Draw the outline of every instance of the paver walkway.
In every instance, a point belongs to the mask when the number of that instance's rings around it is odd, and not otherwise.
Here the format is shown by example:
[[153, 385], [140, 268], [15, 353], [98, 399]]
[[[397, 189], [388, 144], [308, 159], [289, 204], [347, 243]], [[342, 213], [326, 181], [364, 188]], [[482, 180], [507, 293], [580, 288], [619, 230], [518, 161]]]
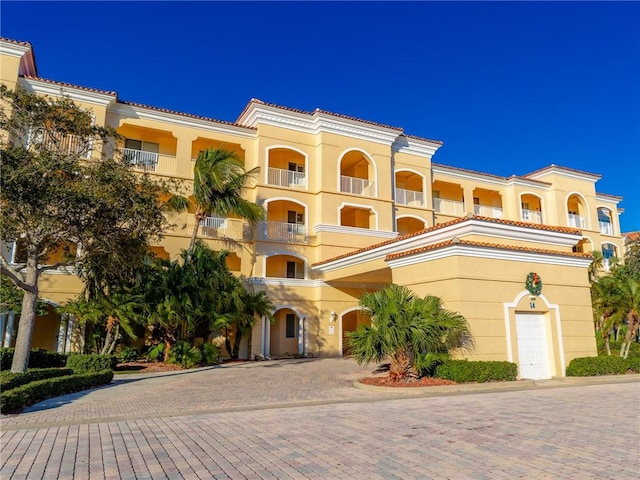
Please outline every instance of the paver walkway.
[[114, 386], [61, 398], [63, 404], [55, 407], [51, 401], [34, 406], [26, 414], [2, 418], [0, 478], [154, 479], [283, 479], [288, 478], [345, 479], [458, 479], [565, 478], [569, 479], [638, 478], [640, 464], [636, 449], [640, 442], [640, 382], [561, 388], [541, 388], [516, 391], [421, 398], [407, 398], [354, 389], [350, 382], [368, 372], [349, 360], [329, 360], [264, 362], [133, 380], [131, 375], [118, 378]]

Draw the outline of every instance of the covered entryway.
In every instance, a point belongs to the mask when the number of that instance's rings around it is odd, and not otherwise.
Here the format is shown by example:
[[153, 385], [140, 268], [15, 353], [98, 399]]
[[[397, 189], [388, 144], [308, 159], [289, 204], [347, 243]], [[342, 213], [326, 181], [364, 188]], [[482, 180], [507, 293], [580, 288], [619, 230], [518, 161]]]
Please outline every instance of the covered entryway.
[[516, 313], [516, 328], [518, 355], [518, 362], [521, 378], [534, 379], [546, 379], [550, 378], [549, 358], [544, 314], [538, 313]]
[[357, 309], [358, 310], [353, 310], [343, 314], [341, 318], [341, 356], [348, 356], [350, 354], [347, 342], [347, 333], [355, 331], [360, 325], [365, 324], [370, 325], [370, 320], [364, 317], [361, 310]]

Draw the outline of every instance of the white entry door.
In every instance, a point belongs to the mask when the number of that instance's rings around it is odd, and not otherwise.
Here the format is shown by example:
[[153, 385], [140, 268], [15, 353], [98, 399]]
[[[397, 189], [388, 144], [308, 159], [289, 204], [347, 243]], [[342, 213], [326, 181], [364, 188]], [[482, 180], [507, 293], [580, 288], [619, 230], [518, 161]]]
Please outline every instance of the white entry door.
[[545, 379], [550, 378], [549, 360], [545, 324], [543, 314], [516, 313], [516, 328], [519, 365], [521, 378], [534, 379]]

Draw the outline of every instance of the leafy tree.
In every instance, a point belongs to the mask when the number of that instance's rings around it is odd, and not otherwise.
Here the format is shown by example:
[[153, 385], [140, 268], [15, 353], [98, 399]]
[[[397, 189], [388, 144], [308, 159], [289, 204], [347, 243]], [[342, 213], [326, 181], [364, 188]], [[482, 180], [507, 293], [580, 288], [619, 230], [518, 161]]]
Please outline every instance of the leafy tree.
[[229, 337], [229, 327], [225, 327], [225, 346], [230, 355], [231, 359], [235, 360], [239, 358], [239, 351], [242, 338], [251, 332], [257, 317], [266, 316], [272, 323], [275, 319], [272, 314], [275, 307], [268, 297], [266, 292], [260, 292], [254, 293], [246, 291], [242, 284], [238, 281], [236, 286], [238, 302], [233, 304], [233, 309], [228, 317], [234, 332], [234, 342], [232, 347]]
[[246, 220], [251, 224], [255, 224], [265, 216], [264, 209], [254, 203], [242, 198], [243, 191], [258, 174], [259, 167], [245, 172], [239, 158], [235, 152], [221, 148], [212, 148], [199, 153], [195, 163], [194, 172], [193, 197], [195, 205], [195, 224], [192, 234], [188, 251], [192, 255], [201, 221], [208, 215], [215, 214], [223, 216], [235, 215]]
[[[68, 97], [52, 98], [31, 94], [21, 89], [13, 91], [0, 85], [0, 126], [2, 130], [0, 210], [0, 238], [4, 241], [23, 239], [26, 252], [26, 263], [12, 266], [5, 258], [0, 259], [0, 271], [24, 292], [16, 348], [11, 370], [19, 373], [26, 369], [36, 313], [40, 276], [44, 270], [73, 265], [82, 277], [87, 271], [89, 259], [100, 257], [106, 261], [102, 269], [117, 272], [119, 267], [133, 268], [142, 261], [143, 248], [161, 233], [166, 224], [165, 207], [159, 199], [170, 194], [166, 187], [153, 181], [146, 175], [134, 173], [124, 159], [107, 158], [105, 152], [117, 136], [112, 129], [94, 125], [91, 113], [79, 107]], [[83, 246], [77, 256], [54, 262], [46, 260], [64, 242]], [[92, 152], [103, 152], [99, 160]]]
[[364, 314], [370, 317], [371, 325], [362, 325], [346, 336], [351, 353], [358, 362], [365, 365], [372, 361], [381, 362], [386, 356], [390, 358], [390, 378], [394, 381], [406, 380], [418, 377], [419, 362], [429, 353], [437, 354], [454, 349], [468, 349], [474, 346], [467, 321], [459, 314], [444, 309], [440, 297], [428, 295], [423, 298], [416, 297], [407, 287], [391, 284], [381, 290], [363, 295], [360, 301]]

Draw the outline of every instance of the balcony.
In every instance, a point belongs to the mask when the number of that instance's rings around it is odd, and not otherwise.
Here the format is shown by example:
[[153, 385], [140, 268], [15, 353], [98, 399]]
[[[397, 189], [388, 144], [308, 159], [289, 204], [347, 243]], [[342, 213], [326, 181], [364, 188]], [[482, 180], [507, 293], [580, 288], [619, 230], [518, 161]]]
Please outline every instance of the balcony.
[[173, 156], [146, 151], [128, 148], [124, 148], [123, 153], [124, 157], [132, 166], [136, 170], [162, 175], [176, 175], [177, 168], [177, 161], [175, 156]]
[[266, 221], [268, 222], [261, 222], [258, 227], [258, 237], [263, 240], [269, 240], [286, 242], [291, 243], [308, 243], [307, 225], [283, 222]]
[[307, 187], [307, 179], [305, 173], [277, 168], [269, 167], [268, 170], [268, 177], [267, 181], [269, 185], [274, 185], [287, 188], [306, 189]]
[[457, 201], [438, 198], [433, 198], [433, 207], [435, 212], [443, 214], [456, 216], [460, 216], [464, 214], [464, 202]]
[[503, 210], [501, 207], [485, 205], [474, 205], [474, 214], [477, 215], [486, 217], [499, 219], [503, 218]]
[[608, 235], [613, 235], [613, 227], [611, 223], [603, 221], [599, 221], [599, 227], [600, 233]]
[[544, 217], [542, 212], [533, 210], [522, 209], [522, 221], [538, 224], [544, 224]]
[[340, 188], [341, 192], [356, 194], [357, 195], [373, 197], [375, 196], [374, 182], [367, 179], [352, 177], [341, 175], [340, 178], [341, 183]]
[[[199, 232], [200, 236], [207, 238], [216, 238], [236, 240], [245, 240], [250, 237], [247, 231], [248, 227], [247, 223], [242, 220], [215, 216], [208, 216], [200, 222], [200, 228]], [[187, 227], [189, 232], [194, 228], [194, 220], [192, 215], [187, 223]]]
[[395, 200], [397, 204], [407, 205], [412, 206], [417, 206], [421, 207], [424, 206], [424, 196], [421, 191], [405, 190], [407, 189], [395, 188]]
[[587, 227], [587, 221], [586, 217], [575, 214], [568, 213], [568, 226], [582, 229], [586, 229]]

